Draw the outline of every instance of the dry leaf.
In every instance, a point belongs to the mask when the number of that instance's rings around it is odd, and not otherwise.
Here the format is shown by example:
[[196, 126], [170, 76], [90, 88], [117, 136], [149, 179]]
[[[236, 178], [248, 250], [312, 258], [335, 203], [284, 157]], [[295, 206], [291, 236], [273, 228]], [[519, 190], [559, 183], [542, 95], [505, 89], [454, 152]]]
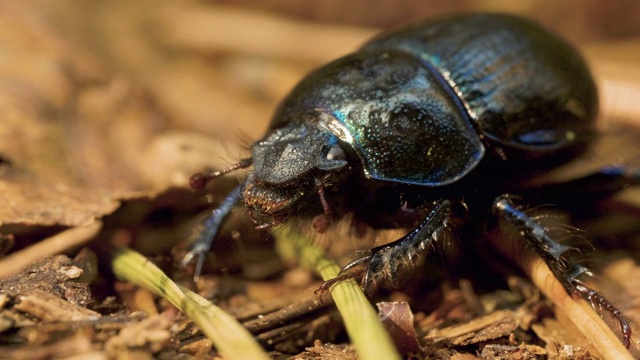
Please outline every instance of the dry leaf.
[[418, 341], [416, 332], [414, 326], [414, 316], [408, 303], [404, 302], [377, 302], [378, 314], [396, 346], [401, 354], [418, 353], [422, 350]]

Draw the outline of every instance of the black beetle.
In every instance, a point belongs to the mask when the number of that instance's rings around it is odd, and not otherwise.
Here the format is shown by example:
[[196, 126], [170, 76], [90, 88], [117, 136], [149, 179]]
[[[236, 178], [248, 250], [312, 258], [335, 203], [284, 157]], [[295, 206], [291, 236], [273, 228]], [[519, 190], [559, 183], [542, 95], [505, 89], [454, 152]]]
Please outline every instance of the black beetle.
[[370, 255], [346, 265], [341, 278], [362, 275], [363, 290], [370, 293], [383, 283], [398, 285], [401, 273], [411, 272], [418, 259], [449, 227], [453, 204], [464, 204], [472, 224], [492, 217], [517, 230], [518, 235], [537, 251], [569, 293], [589, 300], [594, 307], [607, 310], [618, 322], [625, 346], [630, 344], [631, 329], [625, 317], [600, 294], [588, 288], [577, 278], [590, 272], [567, 257], [570, 247], [560, 244], [525, 208], [523, 201], [527, 194], [609, 194], [638, 181], [639, 175], [621, 168], [606, 169], [556, 186], [536, 187], [528, 179], [580, 154], [596, 134], [597, 91], [583, 58], [566, 42], [527, 20], [504, 14], [462, 14], [429, 21], [377, 36], [356, 52], [325, 65], [304, 78], [280, 105], [264, 138], [253, 145], [251, 158], [245, 159], [230, 168], [209, 174], [196, 174], [192, 179], [193, 188], [203, 188], [207, 181], [229, 171], [253, 166], [253, 170], [206, 222], [205, 229], [184, 261], [200, 256], [196, 276], [202, 263], [202, 253], [208, 250], [221, 222], [236, 202], [242, 200], [259, 227], [267, 227], [291, 218], [312, 219], [318, 230], [325, 231], [327, 222], [348, 214], [374, 228], [413, 227], [413, 231], [394, 242], [372, 249]]

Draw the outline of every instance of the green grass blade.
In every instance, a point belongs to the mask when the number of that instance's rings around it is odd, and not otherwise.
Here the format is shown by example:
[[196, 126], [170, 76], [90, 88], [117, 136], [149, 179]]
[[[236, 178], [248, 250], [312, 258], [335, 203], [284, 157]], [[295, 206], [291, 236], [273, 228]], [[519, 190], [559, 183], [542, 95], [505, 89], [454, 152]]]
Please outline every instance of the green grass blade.
[[[331, 294], [342, 317], [347, 331], [360, 359], [364, 360], [385, 359], [401, 359], [391, 339], [370, 303], [355, 280], [351, 280], [339, 282], [331, 288]], [[289, 229], [280, 227], [272, 230], [279, 252], [286, 258], [293, 259], [301, 265], [314, 270], [326, 281], [339, 275], [340, 267], [326, 256], [324, 252], [317, 244], [313, 244], [312, 241]]]
[[249, 332], [231, 316], [207, 300], [192, 292], [179, 286], [172, 281], [158, 268], [145, 257], [129, 248], [119, 248], [113, 252], [112, 261], [112, 270], [118, 278], [131, 282], [152, 292], [164, 298], [189, 317], [210, 339], [225, 359], [271, 359]]

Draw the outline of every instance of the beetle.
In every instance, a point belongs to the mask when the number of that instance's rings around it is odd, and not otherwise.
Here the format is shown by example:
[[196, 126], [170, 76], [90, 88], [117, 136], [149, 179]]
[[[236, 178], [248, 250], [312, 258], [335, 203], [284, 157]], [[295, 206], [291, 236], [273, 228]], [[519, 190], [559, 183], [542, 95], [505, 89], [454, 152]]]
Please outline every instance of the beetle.
[[228, 172], [253, 166], [243, 181], [213, 213], [183, 263], [199, 258], [195, 275], [199, 275], [204, 253], [208, 250], [223, 220], [239, 200], [246, 206], [259, 229], [294, 219], [309, 219], [319, 232], [326, 231], [328, 223], [347, 215], [374, 228], [413, 228], [408, 234], [387, 245], [376, 247], [367, 255], [347, 265], [337, 280], [361, 275], [363, 291], [371, 295], [381, 284], [399, 285], [400, 274], [413, 272], [420, 257], [448, 230], [456, 203], [465, 205], [470, 223], [478, 224], [492, 217], [511, 229], [540, 255], [569, 294], [587, 299], [595, 309], [606, 310], [617, 320], [625, 346], [630, 346], [631, 329], [627, 320], [604, 296], [588, 287], [578, 278], [591, 272], [568, 257], [571, 247], [561, 244], [527, 209], [527, 194], [576, 194], [607, 195], [639, 181], [639, 174], [621, 167], [605, 169], [567, 182], [538, 187], [530, 179], [582, 154], [596, 134], [595, 123], [598, 107], [597, 88], [583, 59], [575, 49], [560, 38], [528, 20], [505, 14], [465, 14], [442, 17], [378, 35], [357, 51], [317, 69], [302, 80], [280, 104], [264, 137], [252, 145], [251, 156], [224, 170], [192, 176], [191, 187], [202, 190], [208, 181]]

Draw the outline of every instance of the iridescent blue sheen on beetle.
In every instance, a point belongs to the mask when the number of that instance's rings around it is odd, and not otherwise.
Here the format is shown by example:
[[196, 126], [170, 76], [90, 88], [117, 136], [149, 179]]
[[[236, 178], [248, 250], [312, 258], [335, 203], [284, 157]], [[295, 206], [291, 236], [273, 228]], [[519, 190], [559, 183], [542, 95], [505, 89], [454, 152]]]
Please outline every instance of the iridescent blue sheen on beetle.
[[[597, 109], [596, 89], [584, 62], [577, 52], [560, 39], [528, 21], [508, 15], [461, 15], [428, 22], [379, 36], [365, 45], [360, 51], [337, 60], [317, 70], [302, 81], [284, 101], [274, 117], [270, 129], [306, 123], [319, 113], [325, 112], [344, 125], [352, 140], [349, 144], [356, 152], [368, 176], [375, 179], [430, 186], [447, 185], [463, 177], [480, 162], [486, 151], [481, 140], [486, 138], [501, 145], [535, 151], [551, 151], [586, 141], [593, 132], [593, 124]], [[278, 138], [278, 134], [273, 134], [266, 139]]]
[[[413, 272], [423, 254], [449, 230], [454, 203], [463, 203], [468, 210], [467, 219], [476, 226], [490, 217], [515, 230], [538, 253], [569, 293], [588, 299], [596, 309], [608, 311], [619, 323], [625, 345], [629, 346], [631, 330], [625, 318], [600, 294], [588, 288], [577, 278], [591, 272], [568, 258], [569, 247], [559, 244], [536, 219], [528, 214], [521, 194], [558, 194], [550, 188], [535, 188], [528, 177], [580, 154], [596, 133], [597, 91], [586, 64], [576, 50], [561, 39], [528, 20], [501, 14], [461, 14], [425, 22], [377, 36], [356, 52], [329, 63], [304, 78], [281, 103], [264, 138], [253, 144], [251, 157], [226, 170], [193, 177], [194, 187], [203, 188], [206, 181], [229, 171], [253, 165], [253, 170], [214, 215], [186, 261], [208, 249], [223, 218], [230, 212], [230, 204], [241, 199], [260, 228], [291, 220], [313, 219], [324, 232], [329, 221], [349, 215], [356, 222], [362, 222], [374, 228], [397, 227], [414, 229], [397, 241], [372, 249], [370, 254], [346, 266], [340, 278], [363, 275], [362, 286], [369, 294], [382, 284], [400, 285], [401, 275]], [[595, 191], [609, 194], [640, 180], [640, 174], [616, 167], [558, 185], [568, 193], [590, 188], [594, 181], [612, 180]]]

